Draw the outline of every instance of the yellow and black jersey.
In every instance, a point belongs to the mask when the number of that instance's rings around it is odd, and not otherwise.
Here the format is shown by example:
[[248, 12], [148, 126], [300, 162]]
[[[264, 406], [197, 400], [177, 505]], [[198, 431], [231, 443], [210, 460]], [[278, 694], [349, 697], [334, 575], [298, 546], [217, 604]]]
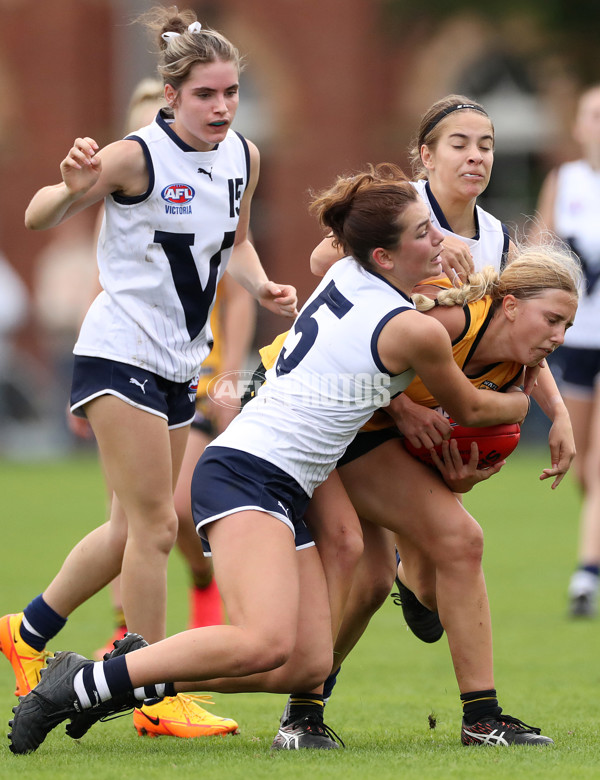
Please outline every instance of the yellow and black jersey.
[[[465, 326], [462, 333], [452, 342], [453, 354], [455, 361], [475, 387], [479, 389], [489, 389], [502, 392], [517, 382], [522, 377], [523, 365], [515, 361], [492, 363], [476, 373], [469, 370], [469, 362], [479, 343], [486, 331], [493, 316], [491, 309], [492, 298], [486, 295], [483, 299], [466, 305], [463, 309], [465, 316]], [[432, 396], [420, 379], [416, 377], [406, 390], [406, 395], [414, 402], [431, 408], [437, 406], [437, 402]]]
[[[478, 389], [487, 389], [502, 392], [520, 381], [523, 370], [522, 364], [512, 361], [494, 363], [475, 373], [469, 370], [469, 362], [481, 339], [485, 333], [493, 315], [491, 308], [492, 299], [486, 295], [483, 299], [466, 305], [463, 309], [465, 316], [465, 325], [463, 331], [452, 343], [453, 354], [455, 361], [472, 384]], [[420, 379], [416, 377], [404, 392], [415, 403], [433, 408], [439, 405]], [[392, 419], [384, 411], [379, 411], [372, 417], [363, 430], [375, 430], [393, 425]]]
[[286, 331], [277, 336], [272, 343], [260, 349], [259, 352], [262, 364], [267, 370], [274, 365], [284, 342], [289, 332], [290, 331]]

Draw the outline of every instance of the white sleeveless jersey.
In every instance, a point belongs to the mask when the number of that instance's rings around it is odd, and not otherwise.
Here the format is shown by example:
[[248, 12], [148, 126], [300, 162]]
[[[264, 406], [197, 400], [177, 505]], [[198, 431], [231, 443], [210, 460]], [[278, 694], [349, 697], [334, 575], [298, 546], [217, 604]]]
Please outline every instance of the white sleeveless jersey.
[[74, 350], [76, 354], [106, 358], [142, 367], [174, 382], [186, 382], [198, 372], [200, 365], [210, 351], [212, 339], [209, 321], [217, 284], [224, 272], [232, 251], [239, 214], [240, 201], [249, 178], [249, 152], [245, 138], [230, 130], [224, 141], [208, 152], [199, 152], [188, 146], [172, 130], [160, 111], [154, 122], [128, 137], [141, 144], [149, 172], [148, 191], [139, 197], [124, 197], [114, 193], [105, 199], [105, 215], [98, 243], [98, 262], [103, 292], [96, 298], [85, 319]]
[[453, 232], [450, 227], [426, 180], [419, 180], [412, 183], [429, 208], [431, 223], [445, 235], [454, 236], [467, 244], [472, 255], [476, 272], [480, 271], [483, 267], [492, 265], [498, 273], [504, 268], [507, 260], [510, 239], [508, 228], [496, 218], [478, 206], [475, 206], [476, 235], [470, 239]]
[[267, 371], [265, 384], [213, 444], [245, 451], [274, 464], [294, 478], [309, 495], [324, 481], [358, 431], [377, 409], [407, 387], [414, 376], [412, 369], [391, 377], [382, 364], [377, 351], [377, 340], [383, 326], [395, 315], [414, 308], [412, 301], [377, 274], [363, 270], [352, 258], [343, 258], [332, 266], [302, 309], [282, 348], [275, 366]]
[[562, 165], [558, 170], [557, 179], [557, 189], [553, 215], [555, 232], [574, 250], [581, 259], [586, 279], [586, 288], [581, 297], [573, 327], [567, 331], [565, 342], [569, 346], [595, 349], [600, 347], [600, 172], [593, 170], [585, 160], [580, 160]]

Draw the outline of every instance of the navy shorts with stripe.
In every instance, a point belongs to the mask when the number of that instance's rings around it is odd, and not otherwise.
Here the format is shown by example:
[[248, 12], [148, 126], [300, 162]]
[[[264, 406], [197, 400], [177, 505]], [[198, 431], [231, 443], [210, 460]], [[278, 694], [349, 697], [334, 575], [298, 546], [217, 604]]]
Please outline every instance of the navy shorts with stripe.
[[297, 550], [315, 544], [303, 517], [310, 498], [299, 484], [289, 475], [276, 466], [261, 458], [233, 448], [216, 446], [208, 446], [198, 462], [192, 480], [192, 512], [197, 532], [203, 540], [204, 550], [208, 551], [204, 526], [220, 518], [245, 510], [258, 510], [270, 514], [288, 526], [294, 535]]
[[103, 358], [75, 355], [70, 404], [71, 411], [75, 416], [85, 417], [84, 405], [95, 398], [108, 394], [113, 395], [133, 406], [161, 417], [166, 420], [170, 429], [181, 427], [190, 424], [194, 417], [197, 385], [197, 377], [187, 382], [181, 383], [172, 382], [156, 374], [133, 365]]
[[578, 389], [592, 393], [596, 384], [600, 379], [600, 349], [571, 347], [563, 345], [559, 351], [561, 355], [562, 373], [561, 379], [564, 384]]

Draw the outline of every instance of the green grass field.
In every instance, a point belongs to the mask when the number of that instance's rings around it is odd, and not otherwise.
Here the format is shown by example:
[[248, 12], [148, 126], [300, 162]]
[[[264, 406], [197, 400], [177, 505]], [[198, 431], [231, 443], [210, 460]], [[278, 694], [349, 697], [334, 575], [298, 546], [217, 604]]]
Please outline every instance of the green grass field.
[[[0, 741], [0, 778], [126, 778], [295, 778], [401, 778], [405, 780], [439, 778], [554, 778], [562, 780], [600, 777], [599, 680], [599, 621], [570, 621], [566, 616], [566, 587], [575, 557], [579, 504], [575, 485], [568, 480], [556, 492], [537, 480], [547, 453], [523, 450], [513, 455], [502, 473], [470, 494], [467, 504], [486, 530], [485, 568], [494, 623], [496, 684], [504, 711], [542, 728], [557, 744], [549, 748], [465, 748], [460, 745], [460, 703], [445, 639], [434, 645], [422, 645], [403, 625], [400, 609], [388, 600], [344, 668], [325, 718], [347, 743], [344, 751], [271, 754], [269, 749], [286, 697], [263, 694], [215, 695], [213, 711], [237, 719], [242, 733], [234, 737], [191, 740], [138, 738], [128, 716], [95, 727], [81, 742], [70, 740], [59, 725], [34, 755], [14, 757]], [[0, 614], [19, 610], [48, 583], [72, 545], [104, 518], [102, 477], [94, 457], [83, 456], [64, 461], [37, 463], [0, 462], [0, 493], [2, 504], [2, 546], [0, 576]], [[50, 649], [74, 649], [87, 655], [107, 640], [111, 627], [108, 593], [101, 593], [78, 610]], [[170, 565], [169, 630], [173, 633], [186, 627], [186, 575], [175, 552]], [[7, 662], [0, 657], [0, 716], [7, 725], [15, 701], [13, 675]], [[438, 723], [434, 730], [428, 726], [431, 713]]]

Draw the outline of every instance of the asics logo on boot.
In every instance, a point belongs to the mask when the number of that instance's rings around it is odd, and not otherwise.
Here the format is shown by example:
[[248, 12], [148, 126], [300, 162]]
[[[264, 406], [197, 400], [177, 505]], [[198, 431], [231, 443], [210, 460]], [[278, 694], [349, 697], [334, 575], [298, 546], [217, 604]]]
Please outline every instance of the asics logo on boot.
[[290, 735], [286, 733], [279, 729], [278, 736], [282, 738], [283, 742], [282, 749], [298, 749], [298, 737], [294, 735]]
[[475, 739], [482, 744], [493, 745], [501, 745], [508, 746], [509, 744], [504, 738], [505, 731], [504, 731], [498, 733], [496, 729], [488, 734], [483, 734], [470, 731], [464, 728], [463, 733]]

